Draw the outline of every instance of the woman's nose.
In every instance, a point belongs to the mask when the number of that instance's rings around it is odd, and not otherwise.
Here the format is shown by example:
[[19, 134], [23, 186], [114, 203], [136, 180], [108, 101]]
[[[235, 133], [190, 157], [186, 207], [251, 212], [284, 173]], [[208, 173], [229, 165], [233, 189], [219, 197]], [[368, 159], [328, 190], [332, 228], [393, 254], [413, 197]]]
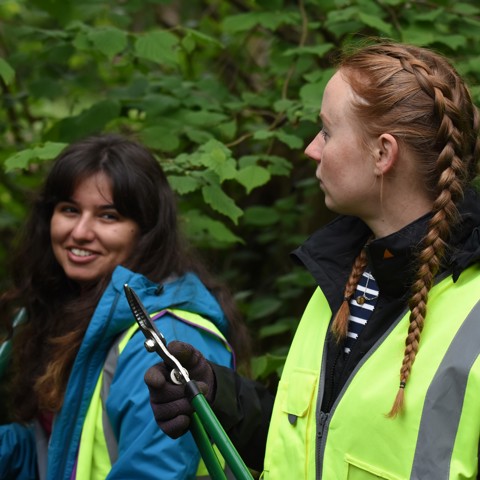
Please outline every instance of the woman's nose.
[[321, 135], [319, 133], [309, 144], [306, 148], [304, 152], [308, 157], [316, 161], [316, 162], [320, 162], [321, 159], [322, 149]]
[[75, 241], [84, 242], [93, 240], [95, 237], [94, 224], [93, 219], [85, 216], [80, 216], [74, 226], [71, 232], [71, 236]]

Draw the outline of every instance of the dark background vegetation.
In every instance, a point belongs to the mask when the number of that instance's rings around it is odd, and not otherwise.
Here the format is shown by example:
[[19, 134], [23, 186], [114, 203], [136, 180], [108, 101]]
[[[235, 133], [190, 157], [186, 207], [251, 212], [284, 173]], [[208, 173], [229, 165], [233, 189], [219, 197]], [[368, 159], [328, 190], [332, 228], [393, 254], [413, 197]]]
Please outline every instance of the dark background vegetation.
[[314, 286], [308, 275], [290, 262], [289, 252], [333, 216], [325, 208], [314, 175], [314, 165], [302, 152], [319, 129], [318, 116], [324, 85], [331, 75], [334, 58], [344, 46], [378, 36], [430, 47], [447, 55], [470, 84], [476, 103], [480, 104], [480, 8], [476, 0], [405, 1], [401, 0], [237, 0], [233, 1], [91, 0], [0, 0], [0, 290], [8, 286], [6, 270], [15, 235], [23, 221], [31, 195], [48, 170], [51, 159], [68, 143], [92, 133], [107, 131], [133, 133], [155, 152], [179, 197], [184, 230], [220, 276], [226, 280], [235, 294], [255, 341], [254, 375], [264, 381], [275, 380], [302, 312]]

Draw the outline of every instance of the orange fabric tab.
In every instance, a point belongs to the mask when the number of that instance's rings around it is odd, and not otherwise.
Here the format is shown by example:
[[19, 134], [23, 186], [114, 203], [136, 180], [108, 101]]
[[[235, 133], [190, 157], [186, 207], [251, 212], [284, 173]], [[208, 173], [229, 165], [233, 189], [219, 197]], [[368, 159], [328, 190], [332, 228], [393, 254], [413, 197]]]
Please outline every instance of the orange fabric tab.
[[387, 249], [385, 249], [383, 256], [384, 259], [389, 258], [391, 258], [395, 256]]

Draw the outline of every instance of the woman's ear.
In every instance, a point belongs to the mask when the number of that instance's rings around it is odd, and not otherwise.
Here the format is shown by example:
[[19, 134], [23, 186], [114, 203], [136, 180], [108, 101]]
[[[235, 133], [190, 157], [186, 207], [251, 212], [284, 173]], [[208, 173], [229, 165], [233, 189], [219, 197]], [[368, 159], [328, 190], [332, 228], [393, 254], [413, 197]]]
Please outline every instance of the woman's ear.
[[377, 138], [375, 149], [375, 164], [374, 173], [379, 176], [387, 173], [392, 170], [398, 159], [398, 144], [396, 139], [392, 134], [384, 133]]

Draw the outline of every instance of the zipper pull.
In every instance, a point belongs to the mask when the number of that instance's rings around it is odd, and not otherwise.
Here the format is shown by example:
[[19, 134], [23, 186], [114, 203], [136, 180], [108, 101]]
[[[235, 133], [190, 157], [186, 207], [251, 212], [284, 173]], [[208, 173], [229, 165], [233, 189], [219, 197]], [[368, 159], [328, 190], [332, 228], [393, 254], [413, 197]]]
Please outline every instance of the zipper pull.
[[320, 414], [318, 432], [318, 438], [322, 438], [324, 433], [325, 425], [328, 419], [329, 415], [329, 414], [326, 413], [322, 411], [321, 410]]

